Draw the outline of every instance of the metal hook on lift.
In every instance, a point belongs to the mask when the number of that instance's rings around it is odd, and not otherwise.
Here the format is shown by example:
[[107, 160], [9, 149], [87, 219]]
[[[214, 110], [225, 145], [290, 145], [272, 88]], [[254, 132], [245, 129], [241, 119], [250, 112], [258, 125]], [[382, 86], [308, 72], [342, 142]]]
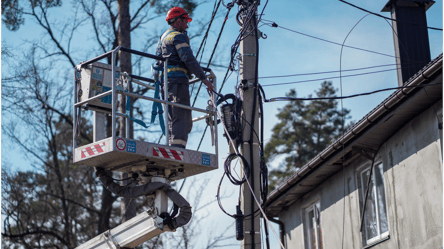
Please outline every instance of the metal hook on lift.
[[[206, 117], [206, 122], [207, 124], [210, 128], [211, 138], [212, 146], [214, 146], [215, 142], [215, 136], [214, 131], [215, 131], [214, 127], [215, 125], [211, 115], [208, 115], [207, 119]], [[213, 112], [217, 111], [212, 100], [213, 98], [212, 94], [209, 91], [210, 97], [210, 101], [209, 99], [207, 103], [208, 105], [206, 109], [207, 110]]]

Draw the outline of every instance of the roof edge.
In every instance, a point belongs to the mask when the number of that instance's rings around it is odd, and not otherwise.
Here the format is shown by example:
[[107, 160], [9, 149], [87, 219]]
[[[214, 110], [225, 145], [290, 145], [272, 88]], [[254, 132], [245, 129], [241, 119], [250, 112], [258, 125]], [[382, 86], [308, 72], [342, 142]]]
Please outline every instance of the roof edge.
[[354, 125], [347, 130], [343, 135], [318, 154], [298, 171], [289, 177], [285, 182], [270, 193], [267, 198], [267, 206], [270, 205], [290, 188], [299, 180], [312, 171], [312, 169], [328, 159], [327, 158], [337, 151], [342, 149], [342, 146], [349, 142], [353, 138], [360, 136], [365, 129], [370, 126], [380, 117], [384, 114], [390, 111], [391, 108], [402, 100], [415, 89], [413, 86], [420, 85], [429, 79], [434, 74], [442, 68], [443, 60], [443, 54], [441, 54], [425, 66], [417, 73], [413, 76], [403, 85], [408, 87], [407, 88], [398, 89]]

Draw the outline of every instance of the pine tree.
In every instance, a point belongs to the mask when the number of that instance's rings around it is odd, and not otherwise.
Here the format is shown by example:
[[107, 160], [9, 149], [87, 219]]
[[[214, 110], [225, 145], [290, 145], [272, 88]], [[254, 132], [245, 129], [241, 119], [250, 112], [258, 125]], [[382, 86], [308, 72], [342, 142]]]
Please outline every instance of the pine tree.
[[[279, 122], [272, 130], [273, 134], [270, 140], [266, 145], [265, 150], [265, 158], [267, 162], [278, 161], [284, 157], [284, 161], [275, 169], [271, 170], [269, 179], [270, 181], [270, 188], [274, 189], [282, 180], [296, 172], [310, 160], [325, 148], [343, 133], [346, 128], [341, 124], [351, 117], [348, 116], [350, 110], [346, 109], [340, 110], [339, 101], [335, 99], [329, 100], [315, 100], [311, 101], [293, 100], [283, 108], [279, 110], [277, 115]], [[332, 82], [328, 81], [324, 81], [319, 89], [315, 93], [317, 97], [335, 97], [337, 89], [332, 86]], [[297, 92], [293, 89], [285, 95], [290, 98], [297, 98]]]

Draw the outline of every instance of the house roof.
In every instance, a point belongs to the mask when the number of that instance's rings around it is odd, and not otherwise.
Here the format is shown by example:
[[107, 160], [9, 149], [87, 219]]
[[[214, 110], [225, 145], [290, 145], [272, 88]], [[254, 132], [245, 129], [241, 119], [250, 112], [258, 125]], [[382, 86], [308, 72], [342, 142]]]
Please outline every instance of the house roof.
[[[441, 54], [408, 80], [404, 85], [406, 88], [398, 89], [344, 133], [344, 134], [316, 156], [298, 171], [292, 175], [268, 195], [267, 200], [267, 215], [271, 217], [275, 217], [304, 195], [323, 183], [326, 179], [340, 171], [359, 155], [358, 153], [348, 153], [355, 149], [369, 151], [375, 151], [389, 138], [409, 121], [438, 101], [442, 98], [442, 63], [443, 55]], [[427, 84], [431, 84], [426, 89], [422, 87], [413, 87]], [[341, 161], [344, 156], [344, 162]]]

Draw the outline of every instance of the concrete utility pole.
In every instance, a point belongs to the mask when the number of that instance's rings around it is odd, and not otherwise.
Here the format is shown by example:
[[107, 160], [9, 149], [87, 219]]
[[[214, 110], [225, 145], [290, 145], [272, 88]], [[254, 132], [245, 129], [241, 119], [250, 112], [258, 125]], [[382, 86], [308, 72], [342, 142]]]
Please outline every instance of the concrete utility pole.
[[[240, 44], [241, 57], [240, 68], [240, 77], [244, 88], [241, 90], [240, 95], [243, 102], [243, 117], [247, 122], [243, 122], [245, 127], [242, 132], [243, 143], [241, 146], [241, 153], [244, 157], [250, 166], [250, 174], [249, 181], [254, 191], [256, 197], [260, 202], [260, 165], [259, 142], [256, 135], [251, 136], [251, 128], [249, 124], [252, 124], [258, 135], [259, 125], [258, 119], [259, 115], [258, 111], [259, 107], [258, 96], [259, 98], [258, 90], [255, 83], [255, 79], [257, 44], [255, 32], [249, 32], [256, 27], [257, 18], [256, 13], [249, 23], [244, 23], [244, 28], [248, 29], [246, 34], [250, 34], [242, 40]], [[260, 218], [259, 212], [257, 217], [249, 216], [249, 219], [244, 220], [244, 230], [245, 234], [241, 244], [241, 248], [250, 249], [261, 249]], [[242, 185], [241, 208], [244, 215], [253, 213], [258, 208], [247, 182]], [[253, 11], [257, 12], [257, 9]], [[254, 97], [256, 94], [256, 100]], [[252, 119], [254, 114], [254, 119]]]

